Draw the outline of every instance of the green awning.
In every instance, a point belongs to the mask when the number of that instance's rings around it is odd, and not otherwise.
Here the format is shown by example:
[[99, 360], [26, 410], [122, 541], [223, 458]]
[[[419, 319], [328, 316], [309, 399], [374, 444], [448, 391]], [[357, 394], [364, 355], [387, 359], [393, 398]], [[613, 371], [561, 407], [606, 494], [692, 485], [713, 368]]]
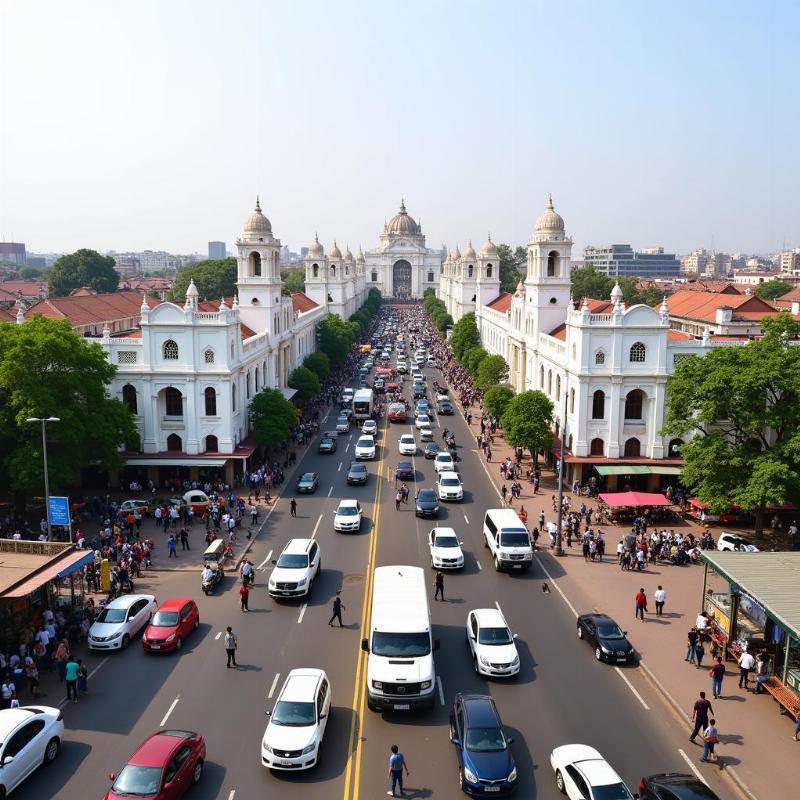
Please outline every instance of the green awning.
[[676, 466], [664, 465], [654, 466], [649, 467], [650, 472], [654, 474], [679, 476], [681, 473], [681, 468]]
[[598, 473], [603, 476], [614, 475], [633, 475], [650, 474], [651, 471], [649, 467], [640, 465], [596, 465], [595, 468]]

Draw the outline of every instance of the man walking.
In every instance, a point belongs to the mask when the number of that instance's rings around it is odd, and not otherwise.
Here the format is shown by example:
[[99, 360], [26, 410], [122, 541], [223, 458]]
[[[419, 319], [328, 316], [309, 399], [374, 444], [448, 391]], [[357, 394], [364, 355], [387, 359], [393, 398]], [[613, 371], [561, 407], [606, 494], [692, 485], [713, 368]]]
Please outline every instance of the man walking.
[[182, 550], [190, 550], [189, 543], [188, 534], [188, 530], [186, 527], [182, 527], [180, 531], [180, 541], [182, 546]]
[[332, 627], [333, 625], [333, 621], [338, 619], [339, 626], [343, 628], [342, 615], [342, 610], [346, 610], [346, 608], [342, 603], [340, 595], [342, 594], [338, 590], [333, 601], [332, 612], [333, 612], [328, 624]]
[[66, 665], [66, 670], [65, 674], [67, 693], [67, 700], [76, 703], [78, 702], [77, 685], [78, 677], [80, 666], [72, 655], [70, 655]]
[[701, 728], [704, 732], [708, 726], [709, 713], [714, 713], [711, 703], [706, 698], [705, 692], [701, 691], [698, 698], [693, 705], [692, 719], [694, 727], [689, 739], [693, 744], [697, 735]]
[[[435, 584], [435, 593], [434, 600], [440, 599], [444, 602], [444, 576], [440, 569], [439, 571], [436, 572], [434, 586]], [[439, 597], [441, 594], [441, 598]]]
[[654, 593], [654, 598], [656, 613], [657, 616], [663, 616], [663, 609], [666, 597], [666, 593], [660, 584], [657, 589]]
[[749, 673], [755, 665], [755, 658], [746, 650], [741, 656], [738, 662], [740, 669], [739, 688], [748, 688], [748, 683]]
[[387, 791], [387, 794], [394, 797], [396, 796], [396, 788], [399, 788], [399, 792], [401, 796], [405, 795], [403, 784], [403, 771], [405, 770], [406, 777], [410, 774], [407, 763], [403, 754], [399, 752], [399, 748], [395, 743], [391, 747], [391, 754], [389, 760], [389, 771], [388, 775], [391, 780], [391, 789]]
[[635, 616], [644, 622], [644, 614], [647, 609], [646, 604], [646, 595], [643, 586], [636, 595], [635, 598]]
[[291, 517], [297, 517], [297, 503], [296, 501], [293, 497], [290, 502], [290, 513]]
[[715, 661], [710, 670], [712, 690], [713, 697], [718, 700], [721, 696], [721, 692], [722, 684], [725, 673], [725, 667], [721, 656], [717, 656]]
[[687, 635], [687, 652], [684, 660], [694, 664], [696, 660], [696, 646], [699, 636], [699, 635], [695, 627], [692, 627]]
[[171, 533], [168, 539], [168, 558], [177, 558], [177, 543], [174, 534]]
[[227, 668], [238, 667], [235, 656], [238, 645], [238, 636], [233, 631], [231, 626], [227, 626], [224, 638], [224, 645], [227, 656]]
[[249, 599], [249, 589], [246, 581], [243, 581], [239, 589], [241, 608], [242, 611], [245, 612], [249, 611], [248, 605]]

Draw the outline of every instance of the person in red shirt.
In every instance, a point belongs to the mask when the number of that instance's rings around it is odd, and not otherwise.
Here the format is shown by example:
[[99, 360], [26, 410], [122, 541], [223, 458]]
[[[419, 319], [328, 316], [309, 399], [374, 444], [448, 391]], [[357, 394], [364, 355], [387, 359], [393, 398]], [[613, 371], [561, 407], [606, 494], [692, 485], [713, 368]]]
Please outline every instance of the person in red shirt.
[[242, 583], [239, 591], [241, 602], [241, 610], [245, 612], [249, 611], [248, 605], [249, 597], [249, 589], [246, 583]]
[[644, 614], [647, 609], [647, 600], [644, 588], [640, 588], [638, 593], [635, 596], [635, 616], [644, 622]]
[[713, 697], [718, 700], [721, 695], [722, 682], [725, 674], [725, 668], [722, 657], [717, 656], [715, 662], [709, 672], [711, 679]]

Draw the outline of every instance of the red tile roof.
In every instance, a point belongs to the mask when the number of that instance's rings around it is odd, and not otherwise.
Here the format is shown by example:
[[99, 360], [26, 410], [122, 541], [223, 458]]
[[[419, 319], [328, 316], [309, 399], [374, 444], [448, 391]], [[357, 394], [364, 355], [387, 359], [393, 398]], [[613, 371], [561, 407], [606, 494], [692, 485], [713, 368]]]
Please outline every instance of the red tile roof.
[[713, 322], [716, 322], [716, 312], [718, 308], [727, 307], [734, 309], [734, 319], [759, 319], [777, 313], [775, 308], [765, 301], [755, 296], [725, 294], [685, 290], [681, 290], [669, 297], [667, 301], [670, 316]]
[[47, 282], [39, 280], [12, 279], [0, 282], [0, 288], [15, 295], [22, 294], [23, 296], [30, 297], [38, 296], [41, 290], [45, 296], [47, 293]]
[[693, 341], [694, 337], [686, 333], [680, 331], [674, 330], [668, 330], [668, 340], [675, 341]]
[[16, 322], [16, 314], [1, 307], [0, 308], [0, 322]]
[[782, 309], [790, 309], [793, 301], [795, 302], [800, 301], [800, 287], [796, 287], [787, 293], [777, 298], [774, 302], [775, 307]]
[[[38, 315], [54, 319], [66, 319], [74, 326], [108, 322], [135, 317], [139, 318], [142, 301], [142, 295], [136, 292], [120, 292], [91, 295], [79, 295], [67, 297], [47, 298], [34, 303], [25, 313], [26, 320]], [[147, 304], [152, 308], [161, 301], [147, 297]]]
[[0, 303], [14, 303], [17, 299], [17, 295], [0, 288]]
[[510, 310], [513, 294], [508, 292], [502, 293], [496, 298], [486, 305], [486, 307], [502, 313], [506, 313]]
[[[609, 301], [587, 298], [587, 302], [590, 313], [594, 314], [609, 313], [613, 308], [613, 304]], [[579, 306], [580, 308], [582, 304], [582, 300]]]
[[294, 313], [304, 313], [319, 307], [319, 304], [314, 301], [303, 292], [293, 292], [291, 295]]
[[549, 335], [562, 341], [566, 340], [566, 324], [561, 324], [556, 328], [552, 331], [551, 331]]

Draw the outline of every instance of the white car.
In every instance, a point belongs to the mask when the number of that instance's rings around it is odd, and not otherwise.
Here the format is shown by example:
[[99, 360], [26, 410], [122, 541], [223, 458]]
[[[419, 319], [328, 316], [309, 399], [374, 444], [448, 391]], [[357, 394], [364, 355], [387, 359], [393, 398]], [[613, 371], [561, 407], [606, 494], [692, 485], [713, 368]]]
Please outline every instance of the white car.
[[436, 473], [447, 472], [452, 472], [456, 471], [456, 465], [452, 455], [448, 452], [438, 452], [434, 460], [434, 466]]
[[554, 771], [557, 788], [571, 800], [598, 800], [602, 798], [613, 798], [617, 800], [632, 800], [632, 794], [619, 776], [597, 750], [590, 746], [577, 744], [559, 746], [553, 750], [550, 757], [551, 766]]
[[475, 672], [479, 675], [494, 677], [512, 676], [518, 674], [520, 669], [520, 660], [515, 643], [516, 635], [512, 634], [501, 612], [496, 607], [471, 610], [467, 616], [466, 629], [467, 641], [471, 651]]
[[463, 543], [458, 538], [453, 528], [445, 527], [435, 527], [429, 533], [428, 540], [432, 567], [436, 569], [460, 569], [464, 567], [464, 556], [461, 548]]
[[446, 393], [439, 390], [436, 394], [436, 402], [441, 402], [450, 400], [449, 395]]
[[44, 705], [34, 705], [0, 710], [0, 797], [6, 797], [40, 766], [50, 764], [59, 754], [64, 734], [64, 725], [62, 712], [57, 708]]
[[317, 764], [331, 708], [331, 685], [324, 670], [313, 668], [298, 668], [290, 671], [278, 695], [262, 740], [261, 753], [262, 765], [273, 770], [306, 770]]
[[146, 626], [157, 609], [158, 605], [153, 595], [140, 595], [132, 594], [119, 597], [106, 604], [90, 627], [87, 640], [89, 648], [93, 650], [114, 650], [127, 648], [131, 638]]
[[321, 567], [321, 555], [319, 545], [314, 539], [304, 538], [290, 539], [277, 559], [268, 583], [268, 594], [274, 598], [308, 596], [311, 592], [314, 580], [317, 576]]
[[362, 518], [362, 511], [359, 501], [352, 499], [342, 499], [334, 513], [334, 530], [341, 532], [357, 532], [360, 530]]
[[124, 512], [133, 512], [138, 511], [143, 514], [147, 514], [148, 505], [148, 501], [137, 499], [130, 499], [122, 502], [119, 507], [119, 511]]
[[463, 485], [457, 472], [451, 471], [443, 471], [438, 474], [437, 487], [438, 498], [442, 501], [459, 501], [463, 500]]
[[374, 437], [377, 433], [377, 425], [376, 420], [368, 419], [363, 422], [361, 429], [362, 434]]
[[374, 438], [371, 436], [362, 436], [357, 440], [355, 448], [355, 458], [358, 460], [371, 460], [376, 458], [376, 447]]
[[428, 414], [418, 414], [415, 419], [415, 426], [418, 430], [424, 427], [431, 427], [431, 422], [430, 418]]
[[398, 441], [400, 455], [410, 455], [412, 456], [416, 454], [417, 448], [415, 437], [411, 434], [403, 434]]
[[731, 532], [721, 532], [717, 540], [717, 550], [722, 551], [753, 552], [759, 552], [758, 548], [747, 538], [737, 533]]
[[396, 369], [399, 374], [404, 374], [408, 373], [408, 367], [406, 361], [398, 361], [397, 364]]
[[424, 442], [429, 442], [433, 441], [434, 437], [433, 431], [431, 427], [421, 427], [419, 431], [420, 440]]
[[426, 379], [423, 373], [419, 372], [414, 372], [412, 375], [412, 381], [416, 383], [425, 383]]

